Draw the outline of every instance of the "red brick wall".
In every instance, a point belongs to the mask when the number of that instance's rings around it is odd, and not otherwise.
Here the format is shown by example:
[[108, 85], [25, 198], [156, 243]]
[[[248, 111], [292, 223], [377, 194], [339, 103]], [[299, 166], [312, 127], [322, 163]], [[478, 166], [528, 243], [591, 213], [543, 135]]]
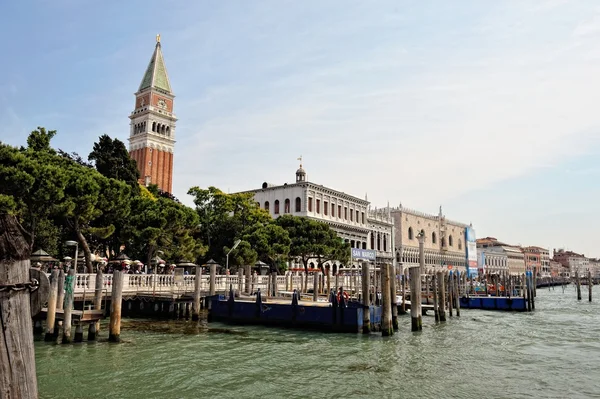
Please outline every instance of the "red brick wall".
[[[137, 162], [138, 169], [140, 172], [140, 183], [145, 185], [145, 176], [151, 176], [151, 184], [157, 184], [160, 189], [167, 192], [172, 193], [173, 154], [169, 152], [154, 149], [146, 148], [142, 148], [130, 152], [130, 156]], [[151, 166], [148, 162], [152, 162]]]

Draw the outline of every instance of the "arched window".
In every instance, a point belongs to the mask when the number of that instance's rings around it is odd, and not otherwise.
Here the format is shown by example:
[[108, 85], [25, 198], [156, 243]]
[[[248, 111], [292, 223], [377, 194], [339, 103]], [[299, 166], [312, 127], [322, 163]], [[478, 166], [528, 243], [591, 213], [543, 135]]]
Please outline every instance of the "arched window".
[[301, 198], [299, 197], [297, 197], [295, 201], [295, 212], [301, 212]]
[[156, 132], [156, 122], [153, 122], [152, 125], [152, 132]]
[[374, 233], [371, 233], [370, 238], [371, 238], [370, 243], [370, 245], [371, 249], [375, 249], [375, 242]]
[[275, 200], [274, 205], [274, 214], [279, 214], [279, 200]]
[[284, 204], [284, 213], [290, 213], [290, 201], [289, 199], [285, 199]]
[[458, 243], [458, 249], [461, 250], [462, 248], [462, 242], [459, 238]]
[[362, 242], [362, 249], [367, 249], [367, 243], [366, 242]]
[[270, 204], [267, 200], [264, 205], [264, 209], [268, 211], [270, 211]]
[[164, 125], [162, 125], [161, 132], [163, 134], [165, 134], [166, 130], [166, 126]]
[[432, 243], [435, 244], [437, 243], [437, 237], [435, 232], [433, 232], [432, 235]]
[[448, 238], [449, 246], [453, 247], [451, 246], [453, 246], [453, 238], [451, 234]]
[[408, 232], [408, 236], [409, 240], [412, 240], [414, 237], [413, 231], [412, 227], [409, 227]]
[[377, 236], [377, 250], [381, 250], [381, 237], [378, 233]]
[[170, 128], [171, 127], [167, 126], [166, 131], [167, 136], [170, 136]]
[[355, 241], [353, 240], [351, 240], [350, 245], [351, 243], [351, 248], [355, 248]]
[[384, 235], [383, 238], [383, 251], [386, 252], [387, 250], [387, 242], [386, 235]]

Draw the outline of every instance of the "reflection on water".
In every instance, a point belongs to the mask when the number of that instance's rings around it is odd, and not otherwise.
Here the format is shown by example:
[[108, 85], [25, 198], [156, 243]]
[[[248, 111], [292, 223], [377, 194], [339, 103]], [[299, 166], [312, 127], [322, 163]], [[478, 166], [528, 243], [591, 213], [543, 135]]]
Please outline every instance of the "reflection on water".
[[[539, 289], [535, 313], [503, 313], [461, 309], [462, 316], [449, 319], [447, 323], [435, 325], [432, 317], [425, 317], [423, 332], [411, 334], [409, 317], [400, 318], [401, 331], [392, 337], [330, 334], [257, 327], [230, 326], [218, 323], [171, 321], [123, 320], [121, 344], [110, 344], [104, 341], [63, 346], [36, 342], [36, 354], [41, 398], [292, 398], [334, 397], [343, 398], [390, 397], [414, 398], [423, 397], [495, 398], [506, 397], [541, 397], [562, 398], [600, 396], [600, 304], [577, 301], [572, 287], [563, 293], [559, 286], [554, 290]], [[106, 338], [106, 325], [100, 336]]]

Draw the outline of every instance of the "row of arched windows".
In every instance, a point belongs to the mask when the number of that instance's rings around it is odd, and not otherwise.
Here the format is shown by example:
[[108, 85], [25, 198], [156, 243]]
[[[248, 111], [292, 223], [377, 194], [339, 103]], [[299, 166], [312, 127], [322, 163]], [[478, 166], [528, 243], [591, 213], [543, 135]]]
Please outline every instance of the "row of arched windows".
[[134, 126], [134, 130], [133, 134], [138, 134], [146, 131], [146, 122], [142, 122], [135, 125]]
[[168, 136], [170, 136], [170, 127], [167, 125], [162, 124], [155, 122], [153, 122], [152, 125], [152, 132], [158, 133], [161, 134]]
[[[408, 236], [409, 240], [413, 240], [414, 238], [414, 233], [412, 227], [409, 227], [408, 232]], [[453, 236], [449, 234], [448, 239], [448, 244], [451, 248], [452, 247], [454, 246]], [[432, 232], [432, 234], [431, 239], [433, 244], [437, 244], [437, 236], [435, 232]], [[458, 249], [462, 251], [462, 242], [459, 238], [458, 243]], [[446, 242], [445, 238], [442, 238], [441, 244], [443, 248], [444, 247], [446, 246]], [[424, 229], [420, 231], [424, 232]]]
[[[287, 214], [291, 212], [291, 208], [290, 210], [291, 204], [290, 199], [285, 199], [284, 202], [284, 208], [283, 213]], [[295, 212], [301, 212], [301, 198], [297, 197], [295, 201]], [[279, 200], [275, 200], [273, 213], [276, 214], [280, 214], [280, 202]], [[269, 201], [265, 201], [264, 205], [264, 209], [270, 212], [270, 205]]]

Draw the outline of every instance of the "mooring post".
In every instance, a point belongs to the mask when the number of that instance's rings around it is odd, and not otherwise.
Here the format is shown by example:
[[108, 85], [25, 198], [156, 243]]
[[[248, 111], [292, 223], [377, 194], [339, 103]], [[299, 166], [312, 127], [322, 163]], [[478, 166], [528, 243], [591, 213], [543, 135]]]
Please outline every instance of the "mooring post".
[[[96, 276], [95, 284], [94, 305], [94, 310], [102, 310], [103, 286], [103, 275], [102, 271], [99, 266]], [[88, 330], [88, 341], [92, 341], [96, 339], [96, 337], [100, 330], [100, 321], [94, 323], [90, 323]]]
[[403, 268], [405, 267], [401, 266], [402, 271], [402, 275], [401, 290], [402, 290], [401, 311], [402, 314], [406, 314], [406, 291], [407, 275], [408, 271]]
[[72, 318], [72, 314], [74, 299], [75, 269], [69, 269], [67, 277], [65, 281], [65, 299], [64, 310], [63, 327], [63, 331], [62, 342], [63, 344], [72, 342], [71, 334]]
[[438, 299], [439, 302], [438, 307], [439, 318], [440, 322], [446, 322], [445, 301], [445, 273], [441, 271], [438, 271], [437, 274], [438, 286], [439, 290]]
[[454, 297], [455, 301], [456, 313], [457, 317], [460, 317], [460, 288], [459, 290], [460, 284], [460, 272], [458, 271], [457, 270], [454, 281], [455, 293]]
[[368, 262], [362, 262], [361, 275], [362, 291], [363, 313], [363, 323], [362, 332], [366, 334], [370, 333], [371, 329], [370, 320], [370, 273], [369, 266], [370, 266]]
[[238, 296], [242, 294], [243, 286], [243, 270], [240, 266], [240, 268], [238, 268], [238, 287], [237, 292], [238, 290]]
[[411, 331], [418, 331], [422, 330], [421, 296], [421, 282], [420, 267], [409, 267], [409, 278], [411, 298]]
[[201, 294], [201, 284], [202, 274], [201, 276], [202, 267], [198, 265], [195, 268], [194, 292], [194, 300], [192, 310], [192, 321], [198, 321], [199, 319], [200, 308]]
[[581, 283], [578, 268], [576, 271], [576, 284], [577, 296], [577, 300], [581, 300], [582, 299], [581, 290]]
[[447, 272], [447, 279], [446, 277], [447, 283], [447, 298], [446, 298], [448, 302], [448, 311], [449, 317], [453, 317], [453, 307], [452, 294], [453, 290], [452, 281], [452, 271]]
[[328, 296], [331, 291], [331, 267], [325, 267], [326, 279], [326, 284], [327, 294]]
[[[74, 337], [74, 341], [75, 343], [79, 343], [83, 341], [83, 327], [81, 323], [79, 323], [81, 322], [77, 323]], [[95, 323], [90, 323], [93, 324]]]
[[318, 296], [318, 291], [319, 279], [318, 272], [314, 272], [313, 275], [313, 301], [316, 302], [317, 302]]
[[47, 310], [46, 327], [46, 333], [44, 339], [46, 341], [51, 341], [55, 340], [54, 332], [55, 324], [55, 320], [57, 303], [58, 289], [58, 285], [59, 271], [56, 269], [54, 269], [51, 274], [50, 289], [48, 300]]
[[391, 270], [390, 264], [384, 263], [380, 265], [381, 275], [382, 308], [382, 317], [381, 326], [382, 336], [389, 336], [393, 335], [392, 319], [391, 314], [391, 301], [390, 278], [390, 268]]
[[389, 266], [391, 271], [390, 276], [390, 287], [391, 299], [392, 321], [392, 327], [394, 331], [398, 330], [399, 326], [398, 325], [398, 310], [396, 285], [397, 273], [396, 274], [397, 268], [393, 264]]
[[119, 271], [114, 271], [113, 276], [111, 298], [111, 308], [109, 328], [109, 342], [120, 342], [121, 311], [122, 305], [122, 291], [124, 278], [123, 276], [123, 272]]
[[57, 305], [57, 309], [63, 309], [64, 307], [64, 303], [65, 293], [64, 289], [65, 281], [65, 274], [63, 269], [62, 268], [59, 270], [58, 283], [58, 288]]
[[433, 302], [434, 311], [435, 323], [439, 322], [438, 298], [437, 285], [437, 280], [435, 270], [432, 274], [431, 279], [432, 284]]
[[245, 290], [246, 294], [250, 295], [252, 292], [252, 276], [251, 267], [250, 265], [246, 265], [245, 267], [244, 265], [245, 283]]
[[592, 302], [592, 293], [593, 283], [592, 279], [591, 270], [588, 270], [588, 290], [589, 302]]
[[271, 274], [271, 278], [272, 282], [271, 286], [272, 288], [272, 296], [275, 297], [276, 297], [278, 293], [277, 280], [277, 271], [273, 271]]
[[209, 291], [209, 295], [213, 297], [216, 293], [216, 264], [210, 264], [210, 270]]

